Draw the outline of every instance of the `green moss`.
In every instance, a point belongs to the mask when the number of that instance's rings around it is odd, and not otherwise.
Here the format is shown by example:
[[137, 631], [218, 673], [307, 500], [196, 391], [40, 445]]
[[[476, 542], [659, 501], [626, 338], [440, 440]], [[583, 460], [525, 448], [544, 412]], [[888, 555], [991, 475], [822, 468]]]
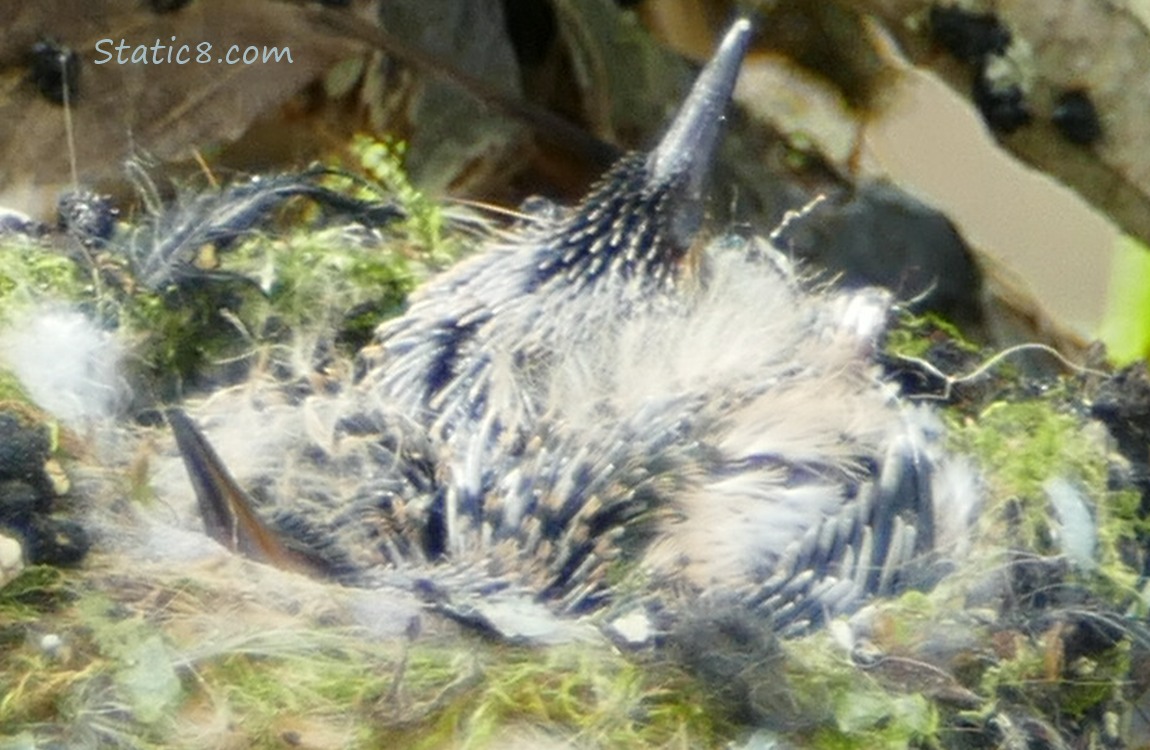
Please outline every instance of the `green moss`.
[[1020, 634], [1013, 634], [1012, 647], [1015, 651], [1011, 657], [997, 660], [983, 672], [978, 686], [980, 694], [985, 696], [1018, 699], [1025, 695], [1028, 690], [1046, 679], [1046, 658], [1039, 644], [1034, 642]]
[[36, 620], [48, 613], [53, 612], [65, 603], [70, 597], [65, 576], [59, 569], [46, 566], [30, 566], [22, 571], [19, 576], [0, 588], [0, 622], [11, 624]]
[[399, 644], [374, 645], [313, 634], [315, 642], [287, 653], [259, 653], [258, 647], [197, 662], [198, 684], [216, 701], [226, 703], [237, 727], [252, 747], [280, 747], [286, 715], [313, 725], [343, 720], [350, 747], [495, 747], [509, 735], [535, 728], [597, 747], [663, 747], [680, 740], [684, 746], [715, 746], [723, 736], [687, 679], [669, 668], [646, 667], [598, 647], [585, 646], [539, 650], [517, 649], [476, 642], [449, 645], [419, 644], [409, 647], [401, 657]]
[[784, 715], [784, 720], [802, 724], [795, 733], [801, 747], [847, 749], [908, 747], [915, 743], [927, 743], [938, 734], [940, 723], [937, 710], [930, 700], [912, 689], [902, 692], [890, 689], [874, 676], [856, 667], [846, 653], [824, 632], [785, 643], [787, 658], [785, 663], [788, 697], [794, 703]]
[[65, 659], [51, 656], [38, 647], [36, 634], [52, 633], [55, 626], [70, 627], [69, 604], [75, 598], [67, 576], [57, 569], [44, 566], [33, 566], [26, 569], [15, 579], [0, 589], [0, 738], [36, 722], [58, 722], [69, 695], [99, 670], [87, 653], [73, 653]]
[[887, 351], [896, 357], [927, 358], [932, 348], [942, 340], [956, 347], [959, 351], [970, 354], [979, 354], [980, 347], [966, 339], [957, 327], [934, 313], [915, 315], [905, 312], [896, 318], [886, 336], [885, 346]]
[[[1142, 517], [1139, 494], [1132, 490], [1112, 490], [1108, 482], [1110, 463], [1107, 440], [1098, 427], [1060, 407], [1061, 402], [1076, 403], [1076, 398], [1064, 398], [1063, 385], [1052, 388], [1043, 399], [1018, 402], [995, 402], [975, 418], [954, 419], [950, 432], [951, 448], [975, 457], [982, 468], [987, 491], [980, 538], [991, 544], [1005, 544], [1027, 556], [1061, 555], [1054, 513], [1046, 489], [1051, 478], [1063, 478], [1081, 491], [1091, 510], [1096, 531], [1096, 566], [1072, 569], [1067, 580], [1052, 582], [1052, 586], [1080, 586], [1094, 600], [1083, 609], [1138, 615], [1145, 607], [1135, 588], [1140, 577], [1123, 550], [1137, 548], [1147, 532], [1146, 519]], [[996, 637], [1010, 642], [996, 647], [999, 657], [977, 674], [976, 692], [988, 698], [987, 713], [998, 703], [1024, 708], [1035, 715], [1062, 721], [1094, 717], [1119, 696], [1130, 673], [1130, 644], [1126, 639], [1065, 664], [1063, 650], [1069, 636], [1060, 630], [1058, 610], [1054, 609], [1049, 632], [1038, 634], [1000, 630]], [[978, 553], [994, 559], [992, 549]]]
[[[459, 255], [456, 235], [447, 229], [441, 210], [411, 185], [402, 168], [403, 146], [360, 138], [351, 147], [357, 167], [379, 182], [377, 186], [332, 174], [327, 186], [361, 199], [379, 200], [382, 195], [396, 204], [404, 217], [386, 228], [386, 237], [373, 246], [362, 245], [339, 230], [316, 230], [313, 220], [319, 210], [297, 201], [281, 212], [281, 230], [279, 239], [253, 234], [227, 252], [203, 254], [222, 272], [163, 290], [148, 290], [135, 283], [125, 259], [105, 258], [100, 262], [115, 265], [115, 284], [104, 284], [84, 267], [50, 247], [16, 241], [0, 244], [0, 321], [23, 307], [47, 300], [64, 300], [94, 312], [105, 324], [126, 329], [135, 345], [133, 361], [140, 363], [144, 381], [157, 381], [156, 390], [161, 397], [176, 396], [188, 381], [216, 380], [219, 370], [234, 370], [234, 363], [284, 359], [276, 353], [298, 340], [337, 341], [349, 354], [369, 341], [376, 325], [399, 311], [412, 287], [434, 267], [444, 265]], [[10, 385], [0, 380], [0, 394]]]
[[183, 383], [202, 374], [213, 364], [252, 356], [255, 350], [252, 339], [225, 317], [245, 308], [244, 299], [260, 303], [255, 289], [236, 292], [237, 286], [205, 285], [191, 290], [171, 289], [159, 294], [140, 290], [124, 301], [120, 321], [132, 338], [137, 359], [148, 379], [156, 384], [161, 394], [170, 397], [179, 391]]
[[[445, 685], [444, 654], [431, 651], [415, 652], [409, 671], [412, 691], [423, 693], [423, 699], [406, 698], [411, 705], [423, 705], [414, 714], [426, 714], [422, 722], [396, 721], [383, 737], [395, 746], [419, 748], [452, 747], [495, 747], [510, 734], [536, 729], [585, 745], [611, 747], [715, 746], [724, 735], [690, 681], [671, 667], [638, 663], [598, 647], [585, 645], [543, 650], [492, 647], [481, 650], [469, 664], [454, 656], [451, 679]], [[432, 683], [425, 679], [428, 674], [438, 675]]]
[[1024, 706], [1042, 716], [1078, 720], [1097, 713], [1112, 701], [1120, 697], [1130, 674], [1130, 643], [1122, 640], [1112, 647], [1067, 665], [1063, 658], [1064, 634], [1057, 625], [1035, 640], [1018, 633], [1013, 640], [1014, 655], [998, 660], [983, 672], [978, 691], [993, 701]]
[[77, 604], [78, 619], [102, 658], [107, 659], [117, 698], [130, 708], [133, 720], [143, 726], [162, 724], [169, 720], [173, 709], [181, 700], [181, 685], [174, 668], [172, 651], [158, 628], [138, 614], [130, 615], [100, 595], [88, 595]]
[[378, 247], [357, 247], [338, 231], [296, 232], [280, 240], [248, 242], [229, 258], [229, 269], [257, 280], [266, 297], [264, 301], [251, 303], [245, 316], [250, 331], [267, 332], [274, 329], [269, 323], [273, 318], [277, 325], [293, 330], [309, 329], [334, 332], [352, 348], [365, 344], [376, 326], [383, 320], [399, 312], [406, 297], [417, 281], [402, 242], [390, 242]]
[[1027, 506], [1021, 518], [1021, 547], [1041, 552], [1049, 535], [1044, 486], [1050, 479], [1061, 476], [1085, 486], [1091, 497], [1106, 493], [1106, 453], [1096, 440], [1085, 434], [1080, 419], [1073, 415], [1060, 412], [1054, 404], [1045, 400], [1010, 403], [1006, 401], [995, 402], [974, 419], [958, 421], [951, 424], [950, 445], [956, 452], [974, 457], [983, 469], [988, 482], [992, 504], [1020, 500]]
[[1092, 509], [1097, 531], [1097, 569], [1081, 575], [1098, 593], [1117, 607], [1127, 601], [1137, 605], [1135, 587], [1140, 576], [1124, 556], [1123, 549], [1150, 534], [1150, 521], [1143, 516], [1137, 491], [1110, 489], [1108, 482], [1110, 460], [1104, 436], [1075, 415], [1060, 411], [1057, 397], [1050, 396], [1041, 400], [1012, 403], [1003, 401], [992, 404], [975, 419], [957, 420], [951, 425], [950, 438], [953, 450], [975, 457], [983, 469], [988, 491], [984, 518], [986, 538], [1011, 541], [1013, 547], [1040, 554], [1060, 553], [1051, 543], [1058, 537], [1052, 525], [1054, 517], [1044, 486], [1053, 478], [1064, 478], [1082, 490]]
[[1068, 473], [1093, 484], [1105, 467], [1100, 465], [1098, 450], [1081, 438], [1079, 420], [1073, 416], [1057, 412], [1052, 405], [1044, 401], [1015, 402], [996, 402], [984, 411], [976, 421], [959, 423], [951, 432], [953, 447], [977, 458], [993, 479], [996, 495], [1033, 496], [1040, 494], [1046, 481], [1060, 473]]
[[[283, 748], [298, 733], [306, 744], [321, 736], [328, 739], [319, 746], [350, 748], [399, 747], [498, 747], [510, 737], [540, 731], [590, 747], [718, 747], [734, 733], [714, 717], [697, 685], [674, 667], [625, 657], [601, 642], [545, 649], [509, 648], [466, 635], [409, 644], [377, 641], [357, 630], [300, 626], [233, 631], [226, 635], [202, 627], [202, 613], [229, 606], [213, 598], [221, 593], [194, 582], [169, 581], [170, 588], [118, 577], [98, 583], [78, 582], [79, 598], [55, 609], [29, 605], [30, 592], [58, 585], [41, 572], [26, 573], [15, 589], [6, 588], [0, 606], [17, 599], [22, 623], [0, 647], [0, 736], [33, 729], [39, 739], [92, 720], [105, 707], [117, 707], [98, 727], [110, 746], [198, 747], [204, 738], [197, 727], [214, 725], [213, 716], [227, 715], [229, 741], [247, 748]], [[67, 652], [53, 656], [41, 650], [31, 631], [59, 633]], [[136, 601], [164, 601], [164, 608], [142, 609]]]
[[414, 243], [421, 247], [425, 256], [434, 266], [443, 266], [457, 258], [459, 249], [454, 238], [445, 231], [445, 222], [442, 209], [411, 184], [403, 165], [406, 149], [406, 143], [360, 135], [354, 138], [349, 149], [357, 167], [370, 176], [401, 209], [406, 217], [401, 224], [401, 230], [405, 230]]
[[24, 643], [17, 647], [5, 650], [3, 665], [0, 669], [0, 737], [12, 734], [39, 723], [60, 722], [67, 720], [66, 707], [69, 695], [82, 688], [85, 683], [101, 671], [101, 665], [84, 658], [75, 657], [66, 665], [42, 653], [31, 643]]
[[161, 394], [176, 395], [186, 381], [194, 381], [241, 362], [282, 362], [295, 355], [291, 348], [301, 341], [335, 341], [347, 357], [368, 342], [379, 323], [399, 312], [412, 288], [435, 267], [444, 265], [458, 255], [457, 236], [447, 230], [439, 208], [413, 188], [402, 171], [402, 146], [360, 138], [351, 146], [355, 167], [367, 173], [378, 185], [335, 174], [325, 177], [325, 186], [358, 199], [379, 200], [383, 195], [400, 209], [402, 218], [387, 226], [378, 240], [366, 245], [341, 229], [316, 229], [313, 220], [319, 209], [299, 206], [281, 213], [281, 232], [275, 237], [253, 234], [215, 258], [220, 274], [159, 292], [129, 288], [114, 313], [137, 337], [137, 351], [148, 377], [162, 380]]
[[54, 249], [29, 242], [8, 241], [0, 243], [0, 319], [6, 318], [20, 308], [41, 300], [79, 300], [91, 293], [90, 282], [75, 263]]
[[155, 293], [139, 290], [124, 301], [122, 319], [137, 340], [136, 350], [149, 376], [167, 384], [160, 392], [175, 392], [184, 381], [198, 379], [234, 362], [283, 361], [291, 357], [295, 341], [335, 341], [343, 344], [346, 357], [366, 343], [377, 325], [400, 310], [416, 279], [402, 242], [360, 248], [339, 231], [310, 231], [302, 229], [278, 239], [255, 237], [225, 255], [223, 269], [235, 277], [208, 281]]
[[[75, 737], [87, 737], [100, 747], [136, 749], [170, 747], [164, 740], [178, 684], [170, 682], [173, 668], [165, 649], [156, 647], [161, 641], [156, 633], [141, 641], [122, 640], [115, 648], [94, 634], [91, 621], [74, 611], [41, 621], [22, 643], [4, 652], [0, 668], [0, 738], [26, 732], [45, 744], [71, 744]], [[60, 645], [52, 651], [41, 648], [36, 634], [50, 626]], [[156, 681], [156, 674], [167, 674], [172, 688], [164, 689]]]
[[[226, 706], [235, 719], [235, 730], [246, 738], [248, 747], [282, 747], [282, 736], [285, 730], [284, 718], [289, 716], [315, 725], [341, 717], [349, 721], [366, 719], [372, 709], [371, 700], [381, 694], [391, 673], [374, 660], [353, 658], [353, 653], [334, 650], [285, 656], [264, 656], [244, 654], [228, 654], [197, 665], [198, 688], [215, 702]], [[365, 727], [358, 734], [365, 740], [375, 733]], [[373, 742], [367, 742], [359, 747], [371, 747]]]
[[1073, 664], [1065, 665], [1057, 707], [1058, 712], [1074, 719], [1082, 719], [1095, 713], [1110, 702], [1121, 697], [1131, 673], [1130, 641], [1122, 641], [1115, 646], [1089, 659], [1084, 658]]

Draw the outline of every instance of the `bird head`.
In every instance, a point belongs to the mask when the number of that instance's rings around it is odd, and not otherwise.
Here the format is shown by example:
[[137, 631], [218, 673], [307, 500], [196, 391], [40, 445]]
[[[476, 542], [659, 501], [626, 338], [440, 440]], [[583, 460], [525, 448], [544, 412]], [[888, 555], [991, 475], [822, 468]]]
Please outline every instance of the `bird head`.
[[732, 25], [712, 60], [704, 68], [665, 135], [652, 151], [627, 155], [613, 167], [567, 217], [552, 228], [548, 252], [537, 268], [540, 285], [558, 277], [574, 282], [590, 283], [607, 273], [619, 273], [659, 285], [674, 283], [680, 260], [688, 253], [702, 225], [705, 188], [721, 136], [723, 113], [731, 97], [751, 35], [751, 23], [743, 18]]

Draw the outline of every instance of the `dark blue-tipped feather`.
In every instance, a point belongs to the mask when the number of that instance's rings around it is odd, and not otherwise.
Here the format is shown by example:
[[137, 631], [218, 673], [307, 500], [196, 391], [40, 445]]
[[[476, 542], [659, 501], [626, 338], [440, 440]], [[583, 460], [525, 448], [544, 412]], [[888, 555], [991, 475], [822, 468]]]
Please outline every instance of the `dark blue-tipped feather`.
[[[508, 612], [538, 624], [529, 600], [561, 613], [645, 607], [665, 620], [699, 596], [734, 604], [794, 633], [928, 576], [940, 548], [952, 543], [936, 529], [936, 513], [968, 518], [975, 499], [941, 511], [931, 472], [942, 456], [928, 415], [905, 406], [881, 380], [872, 357], [890, 299], [881, 293], [810, 289], [768, 240], [735, 235], [699, 242], [702, 190], [750, 28], [736, 23], [661, 143], [649, 155], [625, 157], [574, 209], [550, 213], [491, 240], [472, 258], [424, 285], [403, 316], [383, 325], [354, 385], [341, 394], [317, 394], [302, 406], [262, 417], [273, 468], [251, 473], [283, 509], [338, 549], [352, 572], [340, 580], [367, 587], [398, 571], [441, 612], [509, 636]], [[683, 263], [697, 249], [697, 263]]]

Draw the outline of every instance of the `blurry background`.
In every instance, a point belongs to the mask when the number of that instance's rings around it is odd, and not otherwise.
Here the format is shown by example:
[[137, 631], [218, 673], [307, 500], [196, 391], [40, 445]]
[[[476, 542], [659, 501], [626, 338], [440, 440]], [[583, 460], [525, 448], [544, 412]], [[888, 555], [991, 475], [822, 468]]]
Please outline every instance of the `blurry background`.
[[[735, 221], [763, 232], [819, 194], [828, 200], [789, 237], [792, 250], [844, 274], [848, 283], [882, 283], [962, 324], [983, 341], [1043, 340], [1078, 355], [1100, 333], [1121, 361], [1147, 354], [1150, 278], [1143, 244], [1150, 236], [1150, 13], [1141, 0], [1118, 4], [1101, 0], [935, 3], [910, 0], [787, 0], [737, 3], [719, 0], [360, 0], [301, 3], [284, 0], [0, 0], [0, 204], [51, 220], [57, 196], [76, 181], [114, 195], [130, 216], [132, 193], [123, 181], [126, 159], [154, 159], [176, 181], [289, 170], [341, 155], [356, 132], [406, 143], [405, 166], [416, 186], [435, 198], [454, 196], [513, 206], [532, 194], [565, 201], [577, 198], [618, 153], [652, 143], [730, 18], [743, 12], [758, 26], [757, 46], [743, 73], [714, 192], [713, 224]], [[230, 46], [290, 49], [291, 58], [246, 65], [168, 63], [166, 45], [210, 43], [214, 59]], [[123, 39], [128, 62], [96, 64]]]

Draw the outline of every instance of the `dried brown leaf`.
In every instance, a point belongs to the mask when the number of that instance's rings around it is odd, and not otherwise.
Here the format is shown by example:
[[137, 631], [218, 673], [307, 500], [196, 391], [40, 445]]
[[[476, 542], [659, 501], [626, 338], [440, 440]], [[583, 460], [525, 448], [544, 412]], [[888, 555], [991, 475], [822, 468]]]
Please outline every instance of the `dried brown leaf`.
[[[72, 109], [78, 167], [86, 182], [118, 176], [125, 158], [144, 152], [166, 160], [189, 158], [194, 149], [210, 148], [239, 139], [258, 117], [275, 110], [340, 59], [356, 54], [360, 45], [316, 30], [305, 21], [304, 8], [272, 0], [251, 0], [241, 3], [218, 0], [199, 0], [174, 13], [156, 14], [135, 0], [33, 0], [10, 2], [16, 10], [0, 36], [0, 161], [0, 184], [54, 185], [67, 180], [70, 168], [63, 107], [42, 97], [27, 74], [27, 52], [38, 39], [49, 37], [76, 50], [83, 58]], [[211, 62], [180, 64], [166, 60], [160, 63], [96, 64], [123, 39], [130, 48], [172, 40], [190, 46], [193, 58], [200, 43], [211, 43]], [[241, 51], [250, 46], [289, 48], [291, 58], [244, 66], [216, 62], [235, 43]]]

